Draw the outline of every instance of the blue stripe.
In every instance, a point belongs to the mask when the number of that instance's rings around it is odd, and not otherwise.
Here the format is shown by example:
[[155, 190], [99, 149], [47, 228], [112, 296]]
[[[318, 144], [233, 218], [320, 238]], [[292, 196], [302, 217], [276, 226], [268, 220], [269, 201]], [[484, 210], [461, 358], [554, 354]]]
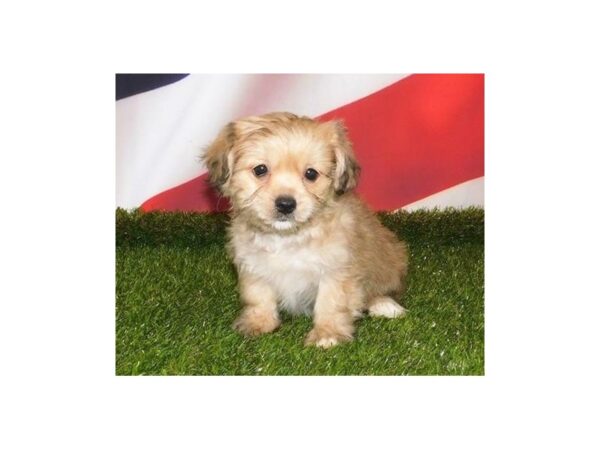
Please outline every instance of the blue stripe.
[[190, 74], [116, 74], [116, 101], [124, 98], [158, 88], [179, 81]]

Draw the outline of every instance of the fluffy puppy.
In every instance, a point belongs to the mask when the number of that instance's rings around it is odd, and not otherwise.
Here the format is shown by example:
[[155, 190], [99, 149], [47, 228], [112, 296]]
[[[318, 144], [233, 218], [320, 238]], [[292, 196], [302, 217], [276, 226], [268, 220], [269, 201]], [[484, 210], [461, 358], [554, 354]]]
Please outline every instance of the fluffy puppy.
[[406, 248], [352, 192], [357, 183], [359, 168], [343, 125], [337, 121], [320, 123], [309, 118], [287, 113], [273, 113], [262, 116], [248, 117], [228, 124], [208, 148], [204, 157], [213, 184], [232, 202], [232, 216], [229, 231], [229, 250], [238, 271], [240, 296], [244, 307], [233, 327], [248, 337], [271, 332], [280, 325], [279, 310], [313, 315], [313, 326], [306, 339], [306, 344], [327, 348], [352, 339], [355, 319], [366, 309], [371, 316], [402, 317], [406, 311], [390, 296], [400, 294], [404, 286], [408, 258]]

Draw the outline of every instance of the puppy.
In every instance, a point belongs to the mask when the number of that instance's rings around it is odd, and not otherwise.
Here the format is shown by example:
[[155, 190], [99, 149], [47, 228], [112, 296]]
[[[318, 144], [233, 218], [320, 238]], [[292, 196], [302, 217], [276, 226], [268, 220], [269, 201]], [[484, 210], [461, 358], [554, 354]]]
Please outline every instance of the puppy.
[[261, 116], [248, 117], [228, 124], [208, 148], [203, 158], [209, 172], [211, 182], [231, 201], [232, 211], [228, 248], [239, 274], [239, 288], [243, 309], [233, 327], [243, 335], [254, 336], [271, 332], [280, 325], [279, 310], [313, 315], [313, 327], [306, 337], [306, 344], [326, 348], [353, 339], [354, 321], [366, 310], [371, 315], [392, 318], [404, 316], [405, 310], [390, 295], [399, 295], [403, 289], [408, 260], [406, 248], [352, 192], [357, 183], [359, 168], [343, 125], [337, 121], [320, 123], [309, 118], [287, 113], [274, 113]]

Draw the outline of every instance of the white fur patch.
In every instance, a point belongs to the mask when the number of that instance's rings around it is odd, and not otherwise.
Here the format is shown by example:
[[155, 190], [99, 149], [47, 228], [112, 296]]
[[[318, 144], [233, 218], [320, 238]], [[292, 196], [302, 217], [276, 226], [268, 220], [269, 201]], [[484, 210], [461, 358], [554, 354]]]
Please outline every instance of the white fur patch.
[[404, 308], [391, 298], [389, 297], [379, 297], [368, 309], [370, 316], [393, 318], [403, 317], [406, 313], [406, 309]]
[[272, 225], [275, 229], [280, 231], [287, 230], [291, 229], [294, 225], [294, 223], [289, 221], [275, 221]]

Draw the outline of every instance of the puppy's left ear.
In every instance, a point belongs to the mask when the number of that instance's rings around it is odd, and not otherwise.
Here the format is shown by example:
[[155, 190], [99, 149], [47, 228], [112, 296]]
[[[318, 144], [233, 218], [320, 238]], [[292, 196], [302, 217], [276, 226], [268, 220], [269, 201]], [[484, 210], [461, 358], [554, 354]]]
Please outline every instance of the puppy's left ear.
[[347, 130], [343, 122], [337, 120], [328, 123], [333, 132], [333, 146], [335, 158], [335, 170], [333, 176], [334, 181], [333, 186], [336, 194], [341, 194], [352, 189], [357, 185], [360, 172], [360, 167], [354, 155], [351, 143], [347, 135]]

